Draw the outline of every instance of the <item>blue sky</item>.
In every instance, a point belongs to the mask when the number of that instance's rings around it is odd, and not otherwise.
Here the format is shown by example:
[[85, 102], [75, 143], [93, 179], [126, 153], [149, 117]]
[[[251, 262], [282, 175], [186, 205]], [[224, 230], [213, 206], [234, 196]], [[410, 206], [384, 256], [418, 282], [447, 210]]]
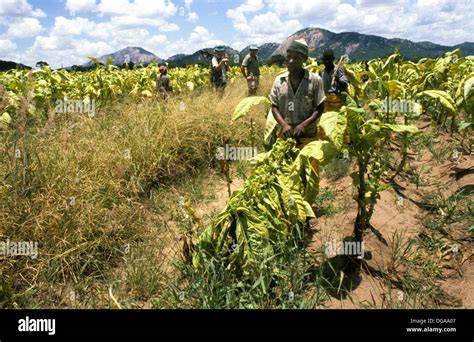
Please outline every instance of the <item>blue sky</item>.
[[295, 31], [310, 26], [323, 28], [336, 32], [352, 31], [383, 36], [389, 38], [396, 37], [419, 41], [430, 41], [441, 44], [451, 45], [474, 40], [474, 0], [245, 0], [50, 0], [0, 0], [0, 59], [18, 61], [32, 66], [41, 59], [57, 67], [87, 62], [87, 56], [98, 56], [118, 50], [127, 46], [140, 46], [165, 59], [176, 53], [191, 53], [201, 48], [224, 44], [240, 49], [252, 43], [280, 42]]

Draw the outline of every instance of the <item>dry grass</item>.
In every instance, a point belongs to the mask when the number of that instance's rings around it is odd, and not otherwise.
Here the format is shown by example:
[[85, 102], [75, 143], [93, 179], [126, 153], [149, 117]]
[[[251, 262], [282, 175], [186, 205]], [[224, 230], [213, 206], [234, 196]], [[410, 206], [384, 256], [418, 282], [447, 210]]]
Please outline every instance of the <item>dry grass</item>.
[[[145, 100], [139, 103], [131, 103], [124, 100], [100, 109], [94, 118], [88, 118], [86, 114], [56, 114], [45, 129], [34, 125], [24, 112], [9, 130], [1, 130], [0, 203], [0, 241], [38, 241], [38, 259], [21, 256], [0, 256], [0, 307], [53, 307], [70, 306], [71, 288], [82, 293], [83, 301], [75, 306], [86, 307], [101, 305], [95, 294], [110, 283], [111, 270], [122, 266], [125, 247], [146, 241], [149, 231], [160, 231], [160, 210], [166, 210], [166, 206], [160, 208], [148, 205], [153, 191], [164, 185], [187, 179], [198, 171], [213, 165], [216, 148], [223, 143], [248, 144], [250, 128], [242, 122], [232, 124], [230, 120], [233, 108], [246, 94], [246, 83], [236, 80], [222, 97], [209, 89], [192, 96], [178, 96], [166, 103], [156, 100]], [[262, 133], [264, 122], [264, 115], [253, 115], [257, 123], [257, 135]], [[271, 82], [271, 77], [262, 82], [262, 93], [268, 93]], [[22, 155], [20, 159], [15, 158], [15, 148], [20, 148]], [[75, 303], [80, 295], [73, 296]]]

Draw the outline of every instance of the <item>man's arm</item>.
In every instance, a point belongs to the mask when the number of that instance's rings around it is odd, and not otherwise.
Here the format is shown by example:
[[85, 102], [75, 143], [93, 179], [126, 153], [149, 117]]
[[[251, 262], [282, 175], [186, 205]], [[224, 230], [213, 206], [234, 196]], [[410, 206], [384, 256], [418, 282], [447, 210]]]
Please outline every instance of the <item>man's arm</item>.
[[227, 58], [223, 58], [220, 62], [217, 62], [217, 58], [213, 57], [212, 64], [213, 68], [217, 70], [221, 70], [223, 66], [227, 61], [228, 60]]
[[272, 113], [275, 119], [282, 128], [282, 132], [284, 136], [288, 138], [292, 136], [293, 135], [291, 126], [285, 121], [282, 115], [277, 106], [273, 105], [272, 108]]
[[242, 63], [241, 68], [242, 75], [245, 77], [243, 78], [247, 78], [247, 70], [246, 65], [245, 67]]
[[222, 69], [222, 67], [226, 64], [227, 60], [228, 59], [224, 58], [219, 62], [217, 69], [218, 67], [218, 70]]
[[294, 133], [295, 136], [298, 136], [302, 134], [306, 128], [319, 119], [324, 111], [324, 102], [321, 102], [317, 107], [315, 111], [312, 113], [310, 117], [301, 123], [295, 128]]
[[250, 59], [249, 55], [246, 55], [243, 61], [242, 60], [241, 71], [243, 76], [247, 79], [248, 75], [247, 74], [249, 61]]
[[309, 118], [308, 118], [297, 126], [294, 131], [294, 135], [297, 136], [301, 135], [307, 127], [319, 119], [324, 111], [324, 101], [326, 97], [324, 91], [323, 81], [321, 77], [318, 77], [316, 85], [314, 88], [313, 99], [313, 104], [316, 108]]

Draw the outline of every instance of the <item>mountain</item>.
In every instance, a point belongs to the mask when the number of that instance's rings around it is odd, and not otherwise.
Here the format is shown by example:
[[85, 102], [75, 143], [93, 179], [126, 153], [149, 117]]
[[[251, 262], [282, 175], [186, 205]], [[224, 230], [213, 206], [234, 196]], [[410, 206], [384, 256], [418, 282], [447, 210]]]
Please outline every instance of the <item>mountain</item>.
[[429, 42], [420, 42], [416, 43], [409, 40], [396, 38], [389, 39], [378, 36], [362, 34], [355, 32], [349, 32], [335, 33], [324, 29], [316, 28], [307, 28], [296, 32], [284, 40], [271, 56], [272, 62], [281, 62], [286, 54], [286, 50], [291, 42], [295, 39], [303, 38], [307, 41], [310, 48], [315, 50], [310, 54], [313, 57], [321, 57], [322, 53], [325, 49], [332, 49], [337, 57], [346, 54], [353, 60], [363, 60], [383, 57], [393, 53], [396, 48], [399, 48], [403, 56], [408, 59], [418, 59], [424, 57], [436, 57], [460, 47], [463, 55], [474, 55], [474, 43], [467, 42], [453, 46], [447, 46], [436, 44]]
[[[184, 54], [180, 54], [174, 55], [170, 57], [166, 60], [170, 67], [178, 67], [195, 64], [205, 65], [206, 66], [210, 65], [210, 55], [214, 54], [214, 48], [206, 48], [189, 55]], [[272, 54], [276, 49], [280, 45], [277, 43], [266, 43], [259, 46], [259, 50], [258, 55], [260, 57], [260, 61], [263, 63], [269, 62]], [[248, 54], [249, 50], [249, 46], [246, 47], [240, 52], [232, 48], [227, 46], [226, 48], [226, 52], [232, 64], [240, 64], [244, 57]], [[235, 63], [237, 54], [239, 57], [239, 62]]]
[[[209, 66], [211, 62], [211, 55], [215, 55], [214, 48], [204, 48], [193, 53], [189, 55], [183, 54], [178, 54], [172, 56], [166, 60], [170, 67], [181, 67], [183, 66], [197, 64], [205, 66]], [[226, 45], [225, 50], [232, 64], [234, 60], [236, 60], [235, 56], [239, 55], [238, 51]]]
[[[127, 47], [123, 49], [113, 53], [102, 56], [97, 58], [100, 63], [105, 64], [107, 63], [107, 59], [110, 58], [113, 60], [112, 65], [122, 66], [126, 63], [137, 65], [146, 65], [154, 61], [158, 63], [163, 62], [163, 59], [159, 58], [154, 54], [140, 47]], [[90, 61], [82, 65], [83, 69], [84, 68], [94, 67], [94, 62]]]
[[[276, 43], [265, 43], [265, 44], [258, 46], [259, 50], [257, 54], [261, 63], [265, 63], [269, 62], [274, 51], [278, 48], [280, 44]], [[240, 60], [242, 60], [249, 52], [249, 45], [239, 52]]]
[[6, 71], [12, 69], [31, 69], [31, 67], [24, 65], [23, 64], [10, 61], [6, 61], [0, 60], [0, 72]]
[[466, 42], [452, 46], [455, 48], [460, 48], [463, 55], [474, 55], [474, 43], [472, 42]]

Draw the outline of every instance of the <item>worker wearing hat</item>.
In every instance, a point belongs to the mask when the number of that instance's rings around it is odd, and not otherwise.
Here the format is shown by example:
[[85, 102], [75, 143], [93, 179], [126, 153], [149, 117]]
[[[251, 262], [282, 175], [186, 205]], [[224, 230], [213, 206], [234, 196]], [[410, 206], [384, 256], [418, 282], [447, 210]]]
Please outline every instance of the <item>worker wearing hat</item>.
[[[272, 110], [273, 118], [267, 118], [267, 128], [274, 117], [280, 129], [279, 137], [284, 139], [288, 138], [292, 138], [296, 139], [298, 149], [313, 141], [317, 141], [317, 122], [324, 110], [324, 102], [325, 98], [323, 82], [320, 76], [303, 68], [303, 64], [307, 60], [309, 52], [308, 45], [304, 39], [298, 39], [291, 42], [287, 50], [287, 55], [286, 60], [288, 72], [277, 76], [273, 84], [271, 92], [269, 96], [272, 104]], [[319, 175], [319, 167], [318, 162], [314, 159], [311, 164], [315, 172]]]
[[225, 46], [220, 45], [215, 47], [215, 56], [212, 57], [212, 82], [217, 90], [223, 91], [225, 89], [227, 82], [227, 68], [228, 58], [225, 52]]
[[248, 92], [249, 96], [255, 95], [259, 85], [259, 75], [260, 77], [259, 60], [257, 55], [258, 51], [258, 45], [251, 45], [249, 48], [249, 53], [245, 57], [242, 63], [241, 67], [241, 71], [244, 77], [247, 81], [248, 87]]
[[286, 59], [288, 72], [276, 77], [270, 95], [270, 99], [272, 103], [272, 112], [281, 129], [280, 136], [284, 138], [294, 137], [303, 145], [311, 141], [316, 140], [317, 132], [317, 121], [324, 111], [324, 103], [325, 97], [323, 83], [321, 77], [302, 67], [308, 56], [308, 45], [302, 38], [291, 42], [287, 50], [287, 57]]

